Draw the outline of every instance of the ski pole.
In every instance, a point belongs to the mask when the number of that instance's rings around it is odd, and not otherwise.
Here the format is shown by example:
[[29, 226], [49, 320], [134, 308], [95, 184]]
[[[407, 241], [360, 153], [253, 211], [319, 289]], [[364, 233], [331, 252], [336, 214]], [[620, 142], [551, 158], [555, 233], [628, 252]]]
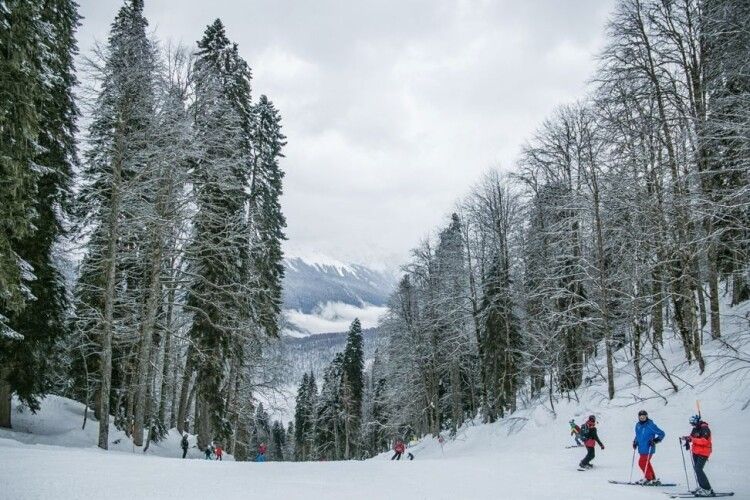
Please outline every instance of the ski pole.
[[688, 490], [690, 490], [690, 488], [686, 464], [682, 442], [682, 437], [678, 438], [683, 463], [684, 473], [685, 471], [686, 482]]
[[636, 450], [637, 449], [633, 448], [633, 452], [632, 456], [630, 474], [629, 481], [627, 482], [632, 482], [632, 479], [634, 467], [635, 457]]

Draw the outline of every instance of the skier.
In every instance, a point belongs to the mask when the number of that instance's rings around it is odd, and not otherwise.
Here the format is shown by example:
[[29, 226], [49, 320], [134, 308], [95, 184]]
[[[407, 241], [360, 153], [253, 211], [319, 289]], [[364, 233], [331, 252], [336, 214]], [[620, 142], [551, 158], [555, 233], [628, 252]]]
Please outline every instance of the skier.
[[184, 432], [181, 441], [181, 447], [183, 451], [183, 455], [182, 458], [185, 459], [189, 447], [188, 436], [187, 432]]
[[393, 449], [395, 453], [394, 454], [391, 459], [392, 460], [400, 460], [401, 457], [405, 450], [405, 446], [404, 442], [400, 439], [397, 439]]
[[637, 481], [637, 483], [645, 485], [658, 485], [661, 483], [656, 479], [652, 463], [652, 458], [656, 450], [656, 444], [662, 441], [666, 434], [648, 417], [648, 412], [642, 409], [638, 413], [638, 421], [635, 426], [635, 436], [632, 445], [634, 450], [637, 449], [639, 454], [639, 466], [644, 474], [644, 479]]
[[216, 460], [222, 461], [223, 451], [221, 444], [216, 444], [215, 449]]
[[700, 415], [693, 415], [689, 421], [693, 428], [690, 435], [682, 438], [685, 442], [686, 449], [690, 449], [692, 443], [692, 455], [695, 473], [699, 488], [693, 492], [696, 496], [707, 497], [714, 496], [713, 490], [703, 469], [712, 451], [712, 443], [711, 432], [707, 423], [701, 420]]
[[213, 453], [213, 442], [206, 446], [206, 447], [204, 451], [206, 460], [211, 460], [211, 457]]
[[261, 443], [258, 448], [258, 454], [256, 458], [256, 462], [264, 462], [266, 461], [266, 457], [267, 447], [265, 443]]
[[583, 444], [580, 439], [580, 428], [575, 422], [572, 418], [569, 422], [571, 429], [571, 436], [573, 436], [575, 440], [576, 446], [583, 446]]
[[603, 451], [605, 447], [598, 437], [596, 426], [596, 419], [594, 415], [590, 415], [586, 423], [581, 426], [581, 438], [585, 440], [584, 444], [587, 449], [587, 454], [579, 464], [580, 469], [588, 469], [593, 467], [590, 462], [595, 458], [595, 446], [597, 442]]

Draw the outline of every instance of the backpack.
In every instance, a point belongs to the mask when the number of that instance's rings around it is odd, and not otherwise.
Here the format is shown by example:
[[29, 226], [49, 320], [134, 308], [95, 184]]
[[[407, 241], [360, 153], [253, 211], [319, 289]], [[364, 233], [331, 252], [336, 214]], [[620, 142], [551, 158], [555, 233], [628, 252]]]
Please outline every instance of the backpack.
[[583, 440], [586, 440], [590, 438], [590, 429], [587, 423], [585, 423], [580, 426], [580, 429], [579, 438]]

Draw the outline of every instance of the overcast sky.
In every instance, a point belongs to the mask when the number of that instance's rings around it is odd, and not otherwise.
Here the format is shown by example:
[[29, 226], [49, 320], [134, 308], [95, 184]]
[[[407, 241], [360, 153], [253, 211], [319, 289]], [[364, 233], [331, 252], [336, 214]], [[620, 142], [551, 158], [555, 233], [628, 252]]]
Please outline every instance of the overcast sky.
[[[321, 252], [344, 261], [400, 264], [422, 237], [444, 222], [456, 199], [463, 196], [484, 171], [496, 165], [511, 170], [521, 145], [556, 105], [583, 97], [603, 40], [603, 29], [614, 0], [515, 0], [511, 1], [387, 0], [298, 0], [145, 0], [145, 14], [160, 40], [180, 41], [193, 46], [209, 23], [219, 16], [253, 70], [254, 99], [264, 93], [279, 107], [288, 144], [282, 166], [286, 173], [283, 206], [288, 222], [288, 247], [296, 253]], [[81, 53], [89, 51], [94, 39], [103, 40], [121, 2], [113, 0], [78, 0], [83, 20], [78, 34]]]

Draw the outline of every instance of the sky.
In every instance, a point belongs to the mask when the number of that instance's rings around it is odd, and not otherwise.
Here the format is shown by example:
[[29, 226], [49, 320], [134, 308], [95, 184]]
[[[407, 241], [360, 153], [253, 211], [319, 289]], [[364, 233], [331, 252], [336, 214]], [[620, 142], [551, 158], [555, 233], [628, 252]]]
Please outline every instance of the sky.
[[[584, 97], [604, 39], [604, 27], [615, 0], [298, 0], [145, 0], [145, 13], [157, 38], [194, 46], [207, 25], [219, 16], [253, 70], [253, 99], [265, 93], [280, 111], [287, 144], [281, 165], [286, 174], [282, 204], [288, 223], [286, 248], [293, 253], [315, 251], [343, 261], [391, 267], [404, 263], [419, 240], [446, 223], [452, 207], [489, 168], [512, 170], [521, 147], [555, 106]], [[78, 0], [83, 18], [78, 37], [81, 54], [87, 54], [95, 40], [105, 41], [110, 24], [122, 2], [113, 0]]]

